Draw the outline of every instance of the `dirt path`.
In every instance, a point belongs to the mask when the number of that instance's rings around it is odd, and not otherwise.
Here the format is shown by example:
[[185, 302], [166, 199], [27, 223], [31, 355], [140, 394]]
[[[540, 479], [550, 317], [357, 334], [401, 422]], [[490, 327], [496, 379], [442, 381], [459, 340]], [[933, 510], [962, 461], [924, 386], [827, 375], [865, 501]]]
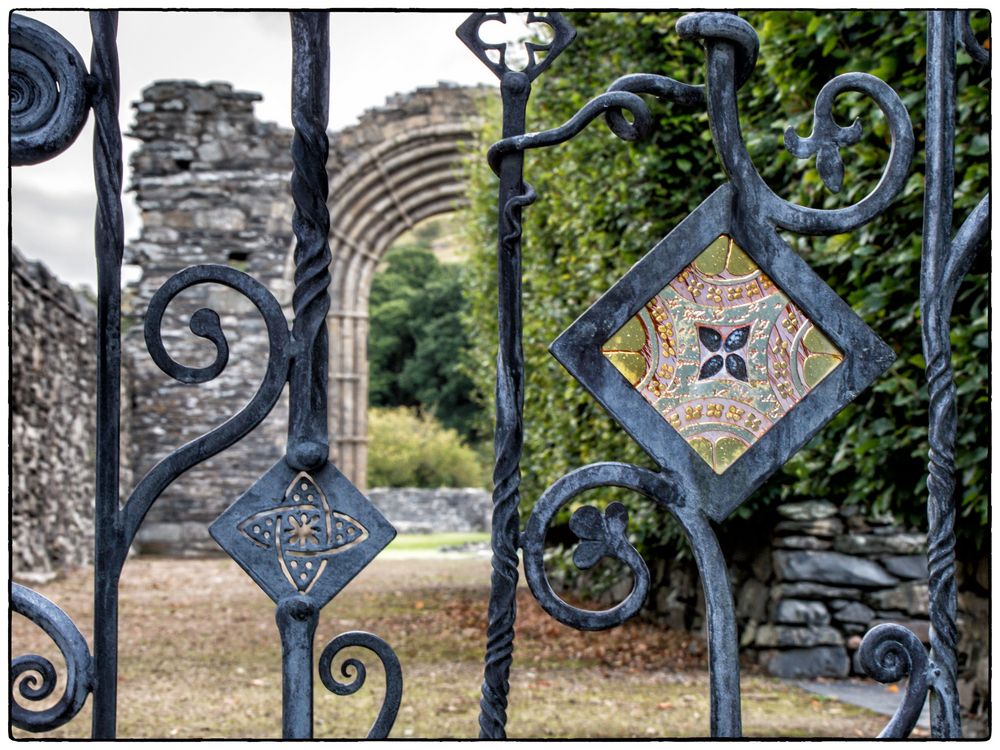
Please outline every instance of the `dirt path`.
[[[119, 708], [119, 733], [122, 738], [276, 738], [280, 736], [280, 651], [271, 601], [228, 559], [178, 560], [138, 558], [127, 563], [122, 583]], [[518, 593], [519, 612], [508, 727], [510, 737], [686, 737], [707, 735], [709, 708], [704, 644], [698, 638], [634, 621], [605, 633], [581, 633], [548, 618], [525, 590]], [[391, 643], [404, 667], [404, 699], [391, 737], [476, 737], [490, 563], [484, 557], [377, 559], [323, 611], [317, 633], [317, 654], [333, 636], [350, 629], [370, 630]], [[825, 737], [875, 737], [886, 720], [862, 709], [811, 695], [770, 678], [745, 673], [742, 680], [744, 733], [750, 736]], [[376, 663], [369, 671], [368, 684], [356, 695], [338, 698], [316, 681], [316, 737], [363, 737], [376, 713], [385, 682]], [[37, 589], [67, 610], [91, 641], [92, 572], [83, 569]], [[18, 616], [12, 624], [13, 655], [34, 651], [56, 655], [42, 633]], [[89, 704], [74, 721], [47, 737], [86, 737], [89, 733]], [[355, 654], [371, 665], [363, 650]]]

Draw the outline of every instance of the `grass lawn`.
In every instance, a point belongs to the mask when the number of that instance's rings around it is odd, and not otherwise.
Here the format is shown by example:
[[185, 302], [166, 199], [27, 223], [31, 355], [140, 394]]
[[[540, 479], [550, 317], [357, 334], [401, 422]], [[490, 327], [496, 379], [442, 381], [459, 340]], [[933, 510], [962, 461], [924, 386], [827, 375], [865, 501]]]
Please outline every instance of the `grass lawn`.
[[437, 558], [439, 550], [443, 548], [459, 547], [463, 545], [483, 544], [488, 548], [491, 534], [480, 532], [475, 533], [465, 532], [444, 532], [431, 534], [398, 534], [380, 556], [414, 556], [413, 553], [428, 552]]
[[[121, 738], [279, 738], [281, 731], [280, 650], [272, 603], [234, 563], [226, 559], [175, 560], [139, 557], [126, 563], [121, 588], [119, 734]], [[518, 621], [507, 728], [511, 737], [688, 737], [708, 735], [708, 689], [704, 645], [697, 637], [634, 621], [604, 633], [582, 633], [559, 624], [542, 611], [525, 588], [518, 593]], [[397, 552], [380, 556], [323, 611], [316, 636], [316, 655], [338, 633], [359, 628], [383, 637], [395, 649], [404, 669], [403, 701], [391, 738], [476, 738], [490, 565], [483, 555], [426, 556], [424, 541], [403, 538], [396, 541]], [[887, 720], [861, 709], [811, 695], [776, 680], [744, 671], [742, 682], [744, 732], [749, 736], [824, 737], [875, 737]], [[316, 680], [315, 731], [317, 738], [361, 738], [376, 715], [384, 684], [380, 665], [361, 649], [355, 654], [369, 665], [368, 682], [355, 696], [335, 697]], [[92, 643], [92, 572], [84, 568], [37, 589], [70, 614]], [[13, 655], [38, 651], [59, 665], [57, 652], [38, 629], [17, 615], [12, 622]], [[82, 738], [90, 734], [90, 701], [76, 719], [47, 737]]]

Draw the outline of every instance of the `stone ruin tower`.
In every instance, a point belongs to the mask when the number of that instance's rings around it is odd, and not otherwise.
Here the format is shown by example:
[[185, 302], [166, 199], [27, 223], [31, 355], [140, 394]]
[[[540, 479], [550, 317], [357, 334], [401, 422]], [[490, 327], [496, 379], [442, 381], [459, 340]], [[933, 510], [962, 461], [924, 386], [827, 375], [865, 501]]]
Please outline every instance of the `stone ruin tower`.
[[[244, 270], [272, 290], [291, 321], [292, 207], [289, 191], [291, 131], [256, 120], [252, 107], [259, 94], [236, 91], [228, 84], [163, 81], [152, 84], [134, 106], [137, 118], [130, 134], [143, 142], [131, 161], [132, 183], [142, 218], [141, 236], [127, 247], [127, 261], [141, 266], [142, 279], [125, 291], [129, 315], [122, 346], [131, 362], [133, 379], [131, 463], [137, 478], [171, 451], [227, 420], [251, 398], [266, 368], [267, 337], [263, 322], [251, 303], [236, 292], [216, 285], [201, 285], [185, 291], [170, 304], [162, 329], [165, 346], [177, 362], [200, 367], [214, 360], [214, 346], [188, 330], [191, 312], [206, 306], [218, 312], [230, 347], [229, 364], [219, 378], [194, 387], [171, 380], [154, 365], [145, 348], [142, 319], [152, 294], [174, 273], [194, 263], [225, 263]], [[329, 315], [331, 459], [360, 487], [366, 487], [368, 290], [378, 262], [397, 236], [425, 218], [455, 210], [466, 203], [463, 161], [475, 139], [482, 100], [490, 91], [444, 85], [390, 98], [383, 107], [365, 113], [357, 125], [331, 135], [328, 169], [330, 177], [332, 307]], [[137, 539], [144, 551], [195, 554], [217, 551], [206, 526], [282, 454], [287, 406], [284, 397], [270, 417], [241, 442], [188, 472], [167, 489], [153, 507]]]

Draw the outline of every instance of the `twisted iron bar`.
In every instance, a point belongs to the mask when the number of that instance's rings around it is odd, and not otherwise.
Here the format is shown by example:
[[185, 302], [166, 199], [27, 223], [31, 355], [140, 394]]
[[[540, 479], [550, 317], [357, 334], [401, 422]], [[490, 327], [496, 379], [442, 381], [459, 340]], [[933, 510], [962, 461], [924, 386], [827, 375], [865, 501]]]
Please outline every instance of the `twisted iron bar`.
[[906, 738], [915, 727], [927, 696], [928, 682], [928, 657], [924, 646], [913, 632], [901, 625], [885, 623], [876, 626], [866, 633], [859, 647], [858, 654], [859, 663], [866, 674], [881, 683], [894, 683], [908, 676], [908, 681], [903, 698], [891, 719], [877, 738]]
[[343, 696], [355, 694], [366, 683], [367, 671], [363, 662], [355, 658], [345, 659], [340, 668], [341, 675], [351, 680], [347, 683], [339, 682], [332, 672], [333, 661], [340, 652], [350, 647], [362, 647], [376, 654], [381, 661], [385, 674], [385, 693], [379, 712], [367, 735], [367, 739], [385, 739], [391, 730], [397, 716], [401, 700], [403, 685], [402, 671], [398, 658], [392, 649], [384, 640], [373, 634], [361, 631], [351, 631], [337, 636], [327, 644], [320, 656], [318, 666], [320, 678], [326, 688], [337, 695]]
[[[492, 523], [492, 568], [486, 655], [480, 721], [482, 738], [504, 738], [516, 616], [517, 554], [519, 527], [520, 456], [523, 444], [523, 351], [521, 347], [520, 267], [521, 209], [536, 200], [535, 190], [522, 179], [523, 150], [550, 146], [570, 140], [603, 113], [613, 133], [629, 142], [646, 136], [653, 121], [645, 102], [632, 91], [613, 90], [593, 99], [561, 127], [539, 133], [524, 134], [524, 109], [530, 89], [530, 79], [508, 71], [502, 79], [502, 95], [504, 99], [504, 138], [488, 151], [488, 163], [501, 180], [500, 199], [502, 208], [499, 231], [499, 344], [497, 362], [497, 418], [495, 435], [494, 508]], [[690, 91], [659, 76], [656, 80], [632, 79], [618, 84], [665, 97], [691, 98]], [[635, 119], [631, 124], [621, 115], [627, 109]], [[463, 38], [474, 49], [471, 39]]]
[[32, 701], [40, 701], [50, 696], [56, 687], [57, 670], [47, 658], [35, 654], [19, 656], [12, 660], [10, 670], [10, 684], [9, 707], [11, 724], [21, 729], [34, 732], [48, 731], [61, 726], [75, 717], [85, 703], [87, 695], [92, 688], [93, 662], [85, 639], [71, 619], [55, 604], [43, 596], [17, 583], [11, 583], [11, 609], [40, 627], [50, 636], [59, 649], [66, 663], [65, 683], [63, 693], [55, 705], [42, 710], [26, 709], [15, 698], [15, 687], [21, 696]]
[[[512, 661], [518, 570], [520, 460], [523, 444], [524, 358], [521, 340], [521, 209], [535, 200], [534, 190], [523, 182], [523, 154], [512, 150], [495, 166], [500, 179], [498, 203], [501, 208], [498, 219], [498, 345], [496, 379], [496, 421], [494, 437], [493, 509], [491, 537], [492, 551], [491, 589], [488, 610], [487, 645], [479, 722], [481, 738], [504, 739], [510, 666]], [[544, 22], [554, 31], [550, 43], [529, 45], [529, 66], [523, 71], [514, 71], [507, 66], [506, 44], [487, 44], [479, 35], [480, 26], [489, 20], [506, 21], [504, 13], [473, 12], [457, 30], [458, 37], [500, 79], [503, 108], [503, 138], [522, 136], [525, 132], [525, 112], [533, 81], [575, 38], [575, 30], [558, 12], [540, 16], [530, 12], [528, 22]], [[490, 59], [489, 50], [499, 52], [499, 62]], [[540, 59], [535, 53], [541, 51], [548, 53]]]
[[293, 338], [296, 346], [295, 362], [290, 375], [290, 404], [287, 459], [296, 470], [312, 470], [327, 460], [329, 452], [326, 382], [328, 370], [326, 316], [330, 308], [329, 286], [331, 281], [329, 267], [332, 257], [329, 245], [330, 217], [327, 204], [329, 177], [326, 168], [329, 145], [326, 131], [329, 113], [329, 12], [291, 12], [290, 17], [293, 48], [292, 105], [293, 126], [291, 191], [294, 207], [292, 226], [297, 241], [294, 251], [295, 273]]
[[957, 428], [956, 389], [951, 361], [950, 318], [957, 290], [989, 230], [989, 195], [984, 197], [952, 238], [954, 199], [954, 139], [956, 100], [956, 33], [960, 31], [963, 44], [976, 61], [983, 62], [969, 24], [967, 12], [933, 11], [928, 13], [926, 173], [920, 299], [922, 318], [922, 338], [928, 386], [929, 449], [928, 464], [928, 573], [932, 678], [931, 714], [932, 730], [935, 737], [952, 738], [961, 737], [960, 705], [956, 686], [958, 666], [957, 592], [955, 576], [955, 447]]
[[88, 100], [89, 77], [83, 60], [78, 51], [54, 29], [36, 20], [17, 14], [11, 14], [9, 24], [9, 126], [10, 130], [9, 157], [11, 165], [18, 166], [37, 164], [60, 154], [75, 141], [87, 119], [90, 104]]
[[518, 573], [517, 542], [520, 530], [519, 502], [520, 472], [520, 457], [523, 444], [523, 378], [524, 360], [520, 340], [520, 242], [522, 230], [521, 208], [534, 200], [534, 191], [526, 186], [524, 192], [511, 196], [504, 206], [500, 222], [508, 228], [500, 240], [500, 265], [509, 264], [512, 274], [506, 278], [507, 283], [518, 282], [516, 311], [509, 307], [509, 316], [500, 314], [500, 344], [497, 357], [495, 455], [492, 526], [491, 593], [488, 608], [487, 645], [482, 692], [480, 722], [482, 738], [503, 738], [505, 734], [507, 698], [509, 691], [509, 669], [512, 661]]

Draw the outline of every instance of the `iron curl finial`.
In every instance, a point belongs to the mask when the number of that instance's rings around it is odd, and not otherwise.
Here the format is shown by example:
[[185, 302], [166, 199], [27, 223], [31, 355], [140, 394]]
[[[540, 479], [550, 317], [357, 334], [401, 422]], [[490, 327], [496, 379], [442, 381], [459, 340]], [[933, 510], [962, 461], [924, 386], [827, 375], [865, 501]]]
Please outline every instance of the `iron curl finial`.
[[727, 42], [734, 45], [737, 53], [735, 73], [736, 77], [736, 89], [740, 88], [749, 78], [755, 67], [759, 52], [759, 40], [753, 27], [746, 21], [730, 13], [709, 11], [687, 14], [677, 20], [676, 29], [682, 39], [703, 39], [707, 45], [717, 42]]
[[263, 317], [267, 331], [269, 348], [265, 375], [254, 396], [237, 414], [209, 432], [175, 450], [153, 467], [135, 487], [123, 509], [125, 539], [130, 543], [153, 502], [178, 477], [192, 467], [234, 444], [264, 420], [278, 400], [287, 378], [292, 351], [290, 334], [280, 304], [264, 285], [245, 273], [225, 265], [205, 264], [187, 268], [174, 275], [158, 289], [149, 303], [144, 328], [147, 347], [154, 362], [167, 374], [180, 382], [192, 384], [208, 382], [221, 374], [228, 360], [228, 346], [217, 313], [204, 307], [191, 316], [190, 327], [194, 333], [213, 342], [216, 348], [216, 360], [205, 368], [190, 368], [173, 360], [164, 347], [161, 330], [164, 314], [171, 301], [183, 291], [198, 284], [215, 283], [231, 288], [251, 301]]
[[10, 133], [9, 156], [12, 165], [17, 166], [36, 164], [54, 157], [70, 146], [79, 134], [88, 116], [88, 86], [90, 80], [83, 60], [78, 51], [54, 29], [36, 20], [13, 13], [10, 17], [9, 95], [10, 99], [9, 122]]
[[855, 144], [862, 133], [858, 122], [845, 129], [832, 120], [832, 104], [840, 94], [850, 91], [859, 92], [873, 99], [885, 115], [891, 138], [890, 153], [880, 181], [869, 194], [853, 205], [838, 209], [817, 209], [792, 204], [774, 193], [752, 163], [741, 133], [736, 95], [740, 83], [750, 73], [757, 54], [757, 37], [749, 23], [731, 14], [716, 12], [705, 12], [683, 16], [677, 23], [677, 30], [682, 38], [705, 40], [708, 63], [707, 103], [714, 140], [725, 169], [740, 194], [755, 205], [753, 211], [779, 227], [807, 234], [831, 234], [849, 231], [866, 223], [886, 209], [905, 184], [915, 146], [915, 140], [908, 111], [897, 93], [881, 79], [864, 73], [849, 73], [835, 77], [821, 89], [816, 101], [813, 134], [802, 139], [793, 132], [786, 133], [786, 146], [793, 154], [802, 158], [816, 154], [818, 168], [825, 184], [836, 193], [843, 183], [843, 165], [839, 153], [839, 147]]
[[923, 645], [912, 631], [898, 624], [886, 623], [873, 627], [864, 637], [858, 651], [859, 663], [866, 674], [881, 683], [893, 683], [908, 677], [903, 700], [885, 729], [879, 734], [879, 738], [906, 738], [915, 726], [927, 695], [929, 681], [927, 653]]
[[628, 464], [609, 462], [585, 466], [564, 476], [544, 492], [534, 507], [522, 540], [525, 574], [532, 592], [538, 602], [552, 617], [569, 626], [586, 630], [602, 630], [620, 625], [637, 613], [644, 603], [650, 584], [649, 570], [643, 558], [628, 541], [626, 530], [629, 515], [621, 503], [611, 503], [603, 514], [592, 506], [584, 506], [571, 517], [570, 528], [581, 540], [573, 558], [576, 565], [582, 569], [593, 567], [603, 556], [613, 557], [627, 565], [633, 576], [633, 588], [623, 601], [609, 609], [601, 611], [584, 610], [567, 604], [554, 592], [544, 570], [544, 545], [547, 529], [558, 510], [582, 492], [604, 486], [617, 486], [634, 490], [654, 499], [676, 495], [666, 484], [662, 475]]
[[990, 65], [992, 52], [983, 45], [979, 43], [971, 26], [971, 12], [967, 10], [959, 10], [956, 14], [956, 20], [958, 36], [962, 46], [974, 61], [982, 65]]
[[337, 636], [327, 644], [320, 656], [318, 667], [320, 678], [326, 688], [337, 695], [343, 696], [355, 694], [365, 683], [367, 675], [365, 664], [356, 658], [348, 658], [341, 665], [340, 674], [351, 681], [346, 683], [338, 681], [332, 671], [334, 657], [345, 649], [353, 647], [365, 648], [378, 656], [385, 671], [385, 695], [378, 715], [367, 735], [367, 739], [383, 739], [387, 737], [395, 721], [400, 706], [403, 683], [401, 666], [397, 656], [384, 640], [373, 634], [362, 631], [351, 631]]
[[11, 723], [21, 729], [34, 732], [50, 731], [70, 721], [81, 710], [92, 687], [93, 663], [86, 640], [72, 621], [58, 606], [43, 596], [14, 582], [11, 586], [11, 608], [44, 630], [57, 645], [66, 663], [66, 674], [63, 694], [55, 705], [41, 710], [26, 709], [16, 700], [15, 691], [23, 698], [33, 701], [41, 701], [51, 695], [56, 687], [57, 675], [55, 668], [49, 660], [39, 655], [25, 655], [14, 658], [11, 663], [9, 708]]
[[[625, 91], [610, 91], [597, 96], [586, 104], [561, 126], [549, 130], [510, 137], [497, 142], [488, 150], [487, 159], [494, 172], [499, 175], [502, 158], [509, 153], [557, 145], [572, 139], [601, 114], [610, 115], [614, 113], [618, 115], [616, 121], [609, 118], [608, 123], [615, 135], [627, 141], [636, 141], [646, 137], [652, 126], [652, 116], [646, 104], [638, 95]], [[621, 110], [627, 110], [634, 116], [634, 122], [628, 123], [621, 115]]]

